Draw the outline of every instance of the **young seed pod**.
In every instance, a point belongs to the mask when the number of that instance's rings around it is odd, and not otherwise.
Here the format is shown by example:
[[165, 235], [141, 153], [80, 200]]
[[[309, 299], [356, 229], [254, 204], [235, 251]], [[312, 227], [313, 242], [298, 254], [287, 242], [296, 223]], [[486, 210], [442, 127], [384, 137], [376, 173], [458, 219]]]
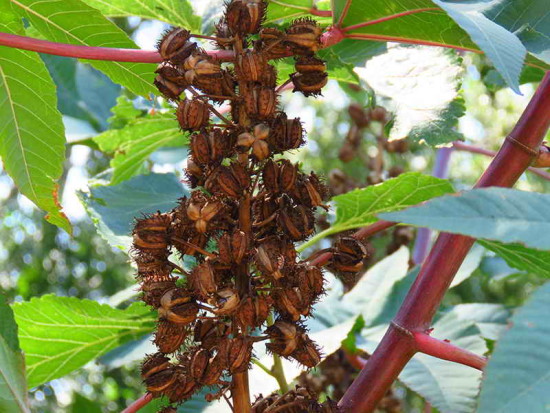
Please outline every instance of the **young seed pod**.
[[158, 311], [159, 316], [161, 319], [169, 321], [176, 324], [185, 325], [192, 323], [195, 320], [199, 310], [198, 306], [191, 296], [189, 295], [189, 291], [179, 288], [178, 288], [167, 291], [161, 299]]
[[199, 130], [208, 125], [210, 113], [208, 103], [198, 99], [190, 100], [186, 99], [179, 102], [176, 113], [177, 119], [182, 130], [187, 131]]
[[239, 34], [253, 34], [258, 32], [265, 15], [266, 3], [262, 0], [234, 0], [228, 4], [225, 14], [227, 25], [232, 33]]
[[328, 74], [325, 72], [308, 72], [304, 73], [295, 73], [290, 75], [292, 81], [294, 86], [293, 92], [301, 92], [305, 97], [313, 96], [317, 96], [321, 95], [322, 88], [327, 85], [328, 79]]
[[301, 55], [310, 55], [316, 52], [320, 47], [320, 37], [322, 33], [322, 30], [315, 20], [308, 18], [302, 18], [294, 21], [286, 31], [285, 44], [290, 47], [294, 54]]
[[175, 352], [180, 348], [189, 334], [189, 332], [184, 326], [166, 321], [161, 320], [157, 325], [157, 329], [155, 333], [154, 343], [158, 348], [160, 353], [169, 354]]

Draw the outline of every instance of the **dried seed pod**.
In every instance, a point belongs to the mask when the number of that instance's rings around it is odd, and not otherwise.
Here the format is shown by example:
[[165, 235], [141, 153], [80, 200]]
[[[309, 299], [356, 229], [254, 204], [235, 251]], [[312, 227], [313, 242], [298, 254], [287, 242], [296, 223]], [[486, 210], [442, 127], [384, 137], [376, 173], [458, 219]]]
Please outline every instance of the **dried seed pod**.
[[190, 199], [186, 210], [187, 216], [190, 220], [194, 222], [196, 231], [202, 234], [208, 231], [210, 222], [215, 220], [216, 216], [223, 211], [224, 205], [219, 201], [215, 199], [206, 200], [206, 198], [200, 193], [194, 192], [191, 199]]
[[294, 53], [298, 55], [309, 55], [316, 52], [321, 47], [320, 39], [322, 32], [322, 30], [315, 20], [308, 18], [302, 18], [294, 21], [286, 31], [285, 44], [289, 46]]
[[190, 364], [190, 369], [189, 367], [191, 378], [195, 381], [200, 382], [203, 375], [208, 364], [210, 358], [210, 354], [207, 350], [200, 348], [191, 351]]
[[236, 314], [236, 318], [243, 329], [250, 327], [257, 327], [263, 324], [266, 320], [269, 314], [270, 308], [270, 302], [269, 297], [261, 296], [251, 297], [249, 296], [242, 300]]
[[348, 108], [348, 112], [353, 121], [357, 126], [359, 128], [363, 128], [368, 126], [370, 122], [370, 116], [363, 108], [360, 104], [354, 102], [350, 104]]
[[265, 15], [266, 5], [263, 0], [234, 0], [228, 4], [225, 14], [227, 25], [232, 33], [239, 34], [253, 34], [258, 32]]
[[164, 63], [159, 64], [155, 72], [156, 73], [163, 78], [177, 85], [185, 88], [189, 86], [189, 82], [185, 79], [185, 72], [178, 67], [171, 64], [167, 62], [162, 62]]
[[189, 291], [182, 288], [178, 288], [167, 291], [160, 300], [160, 305], [158, 312], [160, 318], [176, 324], [180, 324], [184, 325], [192, 323], [196, 318], [199, 308], [197, 304], [194, 300]]
[[186, 371], [178, 370], [176, 374], [176, 379], [164, 392], [170, 402], [173, 403], [181, 402], [188, 399], [197, 391], [199, 387], [198, 383], [190, 379], [184, 372]]
[[225, 349], [227, 368], [231, 374], [242, 372], [247, 370], [252, 356], [252, 346], [253, 342], [246, 337], [239, 336], [234, 338], [227, 340]]
[[268, 138], [270, 130], [266, 124], [261, 123], [254, 126], [252, 132], [247, 132], [243, 133], [238, 136], [237, 145], [238, 149], [242, 152], [252, 148], [252, 155], [259, 161], [266, 159], [270, 154], [269, 146], [266, 140]]
[[231, 315], [235, 313], [239, 305], [240, 301], [239, 295], [235, 289], [231, 288], [226, 288], [217, 292], [215, 297], [209, 301], [210, 304], [215, 306], [214, 313], [218, 315]]
[[305, 332], [305, 330], [296, 324], [279, 320], [267, 328], [265, 332], [269, 337], [271, 341], [265, 345], [268, 350], [278, 355], [285, 357], [290, 356], [296, 349], [299, 343], [298, 342], [299, 335]]
[[227, 361], [226, 361], [224, 352], [217, 351], [217, 353], [212, 357], [210, 359], [207, 366], [201, 379], [201, 383], [208, 386], [213, 385], [219, 383], [222, 374], [225, 369]]
[[171, 365], [168, 357], [161, 353], [156, 353], [151, 355], [147, 355], [141, 366], [141, 378], [145, 379], [153, 375], [170, 368]]
[[168, 368], [146, 378], [145, 378], [144, 382], [147, 389], [154, 397], [158, 397], [175, 382], [177, 377], [173, 368]]
[[243, 231], [235, 230], [232, 234], [226, 233], [218, 240], [218, 261], [225, 264], [240, 264], [248, 251], [249, 245], [248, 236]]
[[166, 321], [161, 320], [157, 325], [157, 329], [155, 333], [154, 343], [158, 348], [161, 353], [168, 354], [172, 353], [178, 350], [181, 346], [189, 334], [189, 332], [184, 326]]
[[223, 322], [213, 319], [208, 319], [204, 320], [198, 320], [194, 329], [194, 342], [201, 342], [201, 347], [210, 350], [217, 346], [219, 342], [228, 336], [230, 331], [230, 326]]
[[182, 67], [185, 72], [185, 78], [190, 84], [194, 84], [199, 79], [208, 80], [212, 82], [220, 81], [219, 80], [222, 76], [220, 63], [211, 58], [208, 54], [201, 50], [198, 50], [184, 61]]
[[237, 77], [242, 81], [253, 82], [257, 82], [261, 81], [263, 74], [266, 70], [267, 62], [264, 55], [248, 50], [247, 51], [237, 56], [235, 68]]
[[329, 196], [329, 191], [325, 184], [321, 182], [318, 176], [312, 172], [309, 176], [301, 175], [292, 191], [293, 196], [296, 202], [304, 205], [310, 208], [319, 207], [317, 206], [325, 207], [323, 201], [327, 200]]
[[164, 60], [169, 60], [189, 47], [189, 42], [188, 42], [190, 35], [190, 31], [180, 28], [173, 28], [165, 33], [160, 41], [157, 46], [159, 53]]
[[328, 80], [328, 74], [325, 72], [308, 72], [304, 73], [296, 73], [289, 75], [294, 85], [293, 92], [300, 92], [307, 97], [312, 96], [316, 96], [321, 95], [322, 88], [327, 84]]
[[247, 191], [251, 183], [250, 180], [250, 175], [247, 169], [238, 163], [233, 163], [229, 166], [220, 166], [215, 173], [216, 186], [206, 188], [215, 193], [221, 192], [225, 195], [236, 199], [240, 198], [245, 191]]
[[204, 77], [196, 77], [194, 81], [193, 85], [208, 95], [211, 100], [220, 103], [235, 96], [236, 81], [231, 73], [226, 70], [222, 70], [219, 77], [214, 78]]
[[155, 308], [161, 307], [160, 301], [164, 294], [170, 290], [176, 288], [176, 283], [174, 279], [170, 280], [164, 281], [159, 281], [143, 282], [141, 289], [143, 292], [142, 300], [147, 304]]
[[273, 147], [276, 152], [281, 152], [298, 148], [303, 145], [304, 141], [302, 124], [298, 118], [288, 120], [286, 114], [281, 113], [275, 118], [274, 118], [270, 126], [270, 131], [268, 139], [269, 144]]
[[256, 265], [265, 277], [271, 277], [276, 280], [282, 278], [283, 274], [281, 271], [285, 263], [285, 257], [277, 248], [273, 248], [273, 243], [268, 242], [259, 246], [256, 250], [255, 261]]
[[288, 56], [289, 51], [284, 41], [286, 34], [280, 30], [273, 28], [263, 28], [260, 32], [261, 49], [267, 55], [269, 59], [275, 59], [282, 58]]
[[272, 291], [272, 295], [274, 307], [283, 318], [293, 321], [298, 321], [303, 316], [307, 316], [310, 314], [314, 299], [310, 294], [303, 293], [301, 289], [297, 286], [293, 286], [293, 283], [288, 282], [286, 283], [281, 283], [277, 288]]
[[320, 362], [321, 358], [320, 351], [316, 345], [306, 334], [302, 334], [300, 338], [300, 343], [296, 350], [292, 353], [291, 357], [300, 363], [307, 367], [312, 368], [316, 366]]
[[170, 100], [176, 101], [179, 100], [181, 95], [184, 91], [185, 87], [177, 85], [177, 84], [170, 81], [166, 79], [163, 76], [159, 75], [154, 79], [154, 84], [164, 97]]
[[277, 71], [275, 67], [271, 65], [268, 64], [263, 74], [262, 72], [261, 84], [265, 87], [273, 89], [276, 89], [277, 85]]
[[205, 261], [194, 268], [189, 277], [189, 282], [192, 287], [201, 297], [205, 298], [209, 296], [217, 291], [217, 286], [215, 274], [210, 261]]
[[281, 196], [281, 210], [278, 216], [278, 224], [282, 231], [294, 241], [303, 241], [313, 233], [314, 229], [314, 217], [311, 210], [301, 205], [294, 205], [286, 195]]
[[205, 172], [193, 159], [191, 156], [187, 160], [187, 165], [185, 171], [186, 177], [185, 181], [192, 189], [198, 186], [203, 185], [206, 179]]
[[166, 250], [166, 255], [155, 255], [145, 252], [137, 251], [134, 255], [134, 260], [137, 266], [137, 276], [140, 281], [144, 283], [167, 281], [172, 280], [171, 274], [173, 267], [168, 261], [167, 256], [168, 250]]
[[409, 145], [407, 140], [405, 139], [401, 139], [399, 140], [387, 141], [384, 143], [384, 147], [387, 152], [392, 153], [406, 153], [409, 149]]
[[137, 250], [149, 253], [150, 255], [158, 257], [164, 257], [169, 244], [169, 240], [168, 233], [171, 222], [170, 216], [166, 214], [157, 213], [136, 221], [133, 232], [133, 247]]
[[301, 288], [303, 293], [309, 296], [309, 300], [313, 302], [324, 292], [324, 281], [323, 274], [320, 268], [315, 266], [301, 264], [295, 266], [292, 276], [293, 278], [298, 280], [298, 284]]
[[368, 251], [364, 243], [352, 237], [340, 237], [331, 250], [333, 254], [327, 267], [339, 274], [352, 273], [356, 273], [363, 268], [363, 262], [369, 255]]
[[301, 56], [296, 59], [295, 64], [295, 68], [297, 72], [304, 74], [306, 73], [325, 72], [327, 69], [325, 61], [314, 56]]
[[190, 147], [193, 159], [197, 164], [203, 166], [208, 165], [219, 164], [228, 153], [229, 149], [227, 144], [229, 140], [225, 132], [218, 128], [212, 128], [206, 133], [196, 133], [191, 136]]
[[177, 119], [182, 130], [187, 131], [198, 130], [208, 125], [210, 113], [208, 103], [198, 99], [190, 100], [186, 99], [179, 102], [176, 113]]
[[245, 109], [249, 117], [253, 119], [267, 119], [272, 117], [275, 113], [277, 105], [277, 96], [273, 88], [257, 86], [250, 89], [250, 92], [245, 95], [244, 103]]
[[[295, 389], [289, 391], [282, 395], [274, 393], [265, 398], [260, 395], [258, 399], [254, 403], [251, 410], [251, 413], [267, 413], [273, 411], [287, 412], [290, 413], [315, 412], [319, 413], [324, 412], [321, 406], [317, 401], [316, 395], [310, 392], [307, 388], [297, 385]], [[330, 413], [331, 411], [327, 409], [326, 413]]]

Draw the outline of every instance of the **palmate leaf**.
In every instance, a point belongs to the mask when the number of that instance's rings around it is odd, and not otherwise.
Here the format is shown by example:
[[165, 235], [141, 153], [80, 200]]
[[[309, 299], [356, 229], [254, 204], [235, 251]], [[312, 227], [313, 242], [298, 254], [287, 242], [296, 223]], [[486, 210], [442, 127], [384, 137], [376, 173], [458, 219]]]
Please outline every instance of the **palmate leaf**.
[[23, 355], [19, 346], [18, 333], [18, 328], [15, 322], [12, 309], [9, 307], [4, 296], [0, 295], [0, 411], [14, 413], [30, 413], [27, 396], [27, 389], [25, 373], [25, 363]]
[[[136, 48], [134, 42], [120, 29], [106, 18], [97, 10], [85, 4], [79, 0], [44, 0], [38, 2], [34, 0], [9, 0], [12, 4], [15, 11], [28, 20], [32, 26], [40, 32], [46, 39], [58, 42], [92, 46], [98, 46], [116, 48]], [[104, 73], [115, 82], [125, 87], [134, 93], [145, 96], [156, 91], [152, 86], [154, 75], [155, 65], [142, 63], [129, 63], [98, 61], [85, 61]]]
[[[5, 47], [1, 47], [0, 55], [0, 154], [6, 171], [12, 178], [20, 191], [39, 207], [47, 212], [46, 220], [70, 232], [70, 224], [66, 217], [60, 210], [56, 181], [62, 174], [65, 151], [64, 127], [57, 106], [55, 86], [43, 62], [36, 53]], [[8, 33], [23, 34], [22, 24], [10, 11], [9, 5], [6, 1], [0, 2], [5, 11], [0, 16], [0, 31]]]
[[415, 172], [408, 172], [380, 184], [361, 189], [357, 189], [333, 198], [336, 208], [336, 220], [329, 228], [321, 232], [304, 244], [299, 247], [300, 252], [307, 247], [332, 234], [365, 226], [376, 221], [376, 215], [382, 212], [399, 210], [445, 194], [455, 192], [452, 186], [447, 180], [441, 179]]
[[458, 195], [447, 196], [432, 200], [422, 205], [400, 211], [379, 214], [379, 218], [391, 221], [426, 227], [440, 231], [449, 232], [508, 243], [520, 243], [528, 247], [543, 250], [550, 250], [550, 223], [546, 217], [550, 208], [550, 195], [521, 191], [513, 189], [493, 187], [466, 191]]
[[508, 265], [517, 269], [524, 271], [550, 279], [550, 251], [543, 251], [527, 248], [520, 244], [506, 244], [494, 241], [480, 240], [477, 242], [484, 247], [492, 251], [504, 259]]
[[87, 4], [97, 9], [104, 15], [110, 17], [124, 17], [135, 16], [147, 19], [159, 20], [173, 25], [185, 28], [194, 33], [199, 33], [201, 26], [201, 18], [193, 13], [193, 9], [188, 0], [140, 0], [136, 1], [120, 0], [82, 0]]
[[550, 309], [550, 283], [547, 283], [536, 291], [528, 302], [514, 314], [511, 320], [511, 327], [497, 343], [491, 358], [485, 371], [479, 403], [478, 412], [486, 413], [545, 412], [550, 404], [550, 354], [548, 350], [548, 343], [550, 339], [550, 323], [548, 323], [548, 316]]
[[131, 122], [122, 129], [113, 129], [93, 138], [103, 152], [114, 152], [114, 158], [110, 164], [114, 169], [111, 184], [117, 184], [134, 176], [140, 169], [147, 158], [157, 149], [164, 146], [183, 146], [187, 141], [188, 134], [183, 134], [173, 114], [158, 114], [138, 119], [134, 122]]
[[13, 309], [19, 328], [19, 335], [21, 347], [26, 354], [28, 386], [33, 387], [64, 375], [81, 367], [90, 361], [112, 349], [151, 332], [154, 327], [155, 316], [143, 303], [136, 303], [124, 310], [115, 309], [107, 305], [103, 305], [91, 300], [84, 300], [71, 297], [62, 297], [51, 295], [46, 295], [39, 298], [34, 298], [27, 302], [15, 304]]
[[268, 0], [268, 5], [266, 23], [283, 22], [303, 17], [311, 17], [318, 21], [320, 24], [327, 25], [331, 22], [331, 17], [312, 16], [310, 10], [315, 7], [321, 10], [328, 10], [330, 3], [327, 1], [301, 0]]
[[[483, 13], [503, 2], [493, 1], [470, 1], [466, 3], [437, 0], [413, 0], [406, 2], [379, 0], [333, 0], [333, 17], [335, 25], [341, 25], [346, 31], [346, 35], [355, 38], [374, 39], [390, 41], [439, 45], [474, 51], [481, 50], [486, 53], [511, 87], [517, 90], [518, 77], [525, 57], [525, 48], [517, 36], [486, 17]], [[549, 67], [537, 59], [530, 59], [530, 62], [543, 68]], [[520, 17], [519, 8], [516, 16]]]

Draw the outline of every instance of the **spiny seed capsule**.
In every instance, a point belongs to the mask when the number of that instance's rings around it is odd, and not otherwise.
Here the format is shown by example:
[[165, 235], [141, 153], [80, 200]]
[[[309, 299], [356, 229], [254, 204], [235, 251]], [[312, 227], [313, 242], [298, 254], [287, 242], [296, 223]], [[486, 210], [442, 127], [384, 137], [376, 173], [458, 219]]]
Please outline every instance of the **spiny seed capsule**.
[[239, 79], [250, 82], [257, 82], [261, 81], [263, 73], [266, 72], [267, 62], [263, 54], [260, 54], [250, 50], [249, 50], [237, 56], [236, 65], [235, 67], [237, 76]]
[[285, 33], [275, 28], [263, 28], [260, 32], [260, 36], [261, 46], [262, 52], [267, 55], [270, 59], [275, 59], [282, 58], [288, 56], [289, 51], [287, 47], [284, 42], [285, 37]]
[[245, 34], [253, 34], [258, 32], [264, 17], [266, 6], [265, 2], [262, 0], [233, 0], [227, 7], [225, 15], [228, 26], [232, 33]]
[[168, 60], [181, 50], [181, 48], [185, 46], [190, 37], [190, 31], [180, 28], [173, 28], [165, 33], [160, 41], [157, 46], [159, 53], [164, 60]]
[[186, 131], [199, 130], [209, 124], [209, 107], [207, 103], [198, 99], [190, 100], [186, 99], [179, 102], [176, 113], [177, 119], [182, 130]]
[[322, 30], [315, 20], [308, 18], [296, 19], [287, 30], [286, 33], [285, 42], [291, 49], [294, 53], [300, 55], [304, 54], [309, 55], [316, 52], [320, 47], [320, 38]]
[[164, 97], [165, 97], [169, 100], [175, 101], [179, 100], [181, 95], [184, 91], [185, 87], [179, 85], [165, 78], [161, 75], [159, 75], [154, 79], [154, 84]]
[[295, 63], [295, 67], [296, 71], [302, 73], [321, 72], [325, 72], [327, 68], [325, 63], [323, 60], [313, 56], [302, 56], [297, 58]]
[[306, 72], [304, 73], [295, 73], [290, 76], [294, 86], [293, 92], [300, 92], [307, 97], [312, 96], [316, 96], [320, 95], [323, 87], [327, 85], [328, 79], [328, 74], [325, 72]]

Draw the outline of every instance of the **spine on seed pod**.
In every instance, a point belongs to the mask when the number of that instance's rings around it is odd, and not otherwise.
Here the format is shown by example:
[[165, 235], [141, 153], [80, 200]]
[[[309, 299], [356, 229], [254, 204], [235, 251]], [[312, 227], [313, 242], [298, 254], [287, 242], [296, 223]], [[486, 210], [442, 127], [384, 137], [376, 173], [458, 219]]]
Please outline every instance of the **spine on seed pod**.
[[[331, 401], [321, 405], [305, 388], [298, 388], [282, 396], [260, 397], [250, 406], [246, 379], [236, 384], [236, 377], [246, 378], [254, 342], [266, 340], [269, 351], [312, 368], [320, 362], [319, 348], [308, 336], [302, 320], [311, 315], [312, 306], [323, 293], [323, 275], [321, 269], [298, 260], [295, 243], [306, 239], [314, 233], [316, 207], [323, 207], [329, 192], [316, 174], [303, 174], [296, 165], [278, 155], [304, 145], [304, 133], [300, 119], [288, 117], [278, 106], [277, 73], [269, 60], [293, 53], [296, 60], [296, 72], [289, 77], [296, 91], [308, 96], [318, 96], [327, 81], [326, 64], [313, 54], [320, 48], [321, 29], [313, 19], [298, 19], [285, 31], [262, 27], [267, 2], [258, 0], [235, 0], [228, 3], [224, 16], [216, 26], [217, 48], [234, 50], [236, 57], [233, 69], [225, 68], [191, 41], [188, 30], [177, 28], [167, 31], [157, 47], [164, 61], [156, 70], [155, 84], [163, 95], [177, 106], [176, 116], [182, 130], [191, 132], [189, 157], [185, 173], [192, 192], [188, 198], [180, 199], [177, 207], [168, 214], [157, 213], [137, 220], [134, 230], [133, 257], [137, 265], [143, 301], [158, 310], [159, 318], [154, 340], [158, 352], [147, 357], [142, 366], [142, 376], [148, 391], [155, 397], [165, 396], [172, 405], [182, 402], [205, 386], [218, 387], [218, 391], [206, 396], [210, 400], [221, 397], [231, 390], [235, 411], [263, 412], [272, 405], [305, 408], [309, 411], [336, 411]], [[358, 272], [367, 251], [354, 239], [342, 238], [334, 249], [332, 268], [345, 272]], [[170, 254], [195, 256], [198, 264], [189, 274], [170, 261]], [[228, 119], [218, 114], [213, 105], [228, 101], [232, 108]], [[265, 326], [271, 312], [277, 316], [273, 325]], [[258, 329], [264, 330], [260, 336], [251, 334]], [[258, 34], [258, 40], [250, 41], [251, 34]], [[222, 124], [212, 122], [212, 117], [218, 117]], [[223, 380], [228, 376], [233, 377], [233, 383]]]

